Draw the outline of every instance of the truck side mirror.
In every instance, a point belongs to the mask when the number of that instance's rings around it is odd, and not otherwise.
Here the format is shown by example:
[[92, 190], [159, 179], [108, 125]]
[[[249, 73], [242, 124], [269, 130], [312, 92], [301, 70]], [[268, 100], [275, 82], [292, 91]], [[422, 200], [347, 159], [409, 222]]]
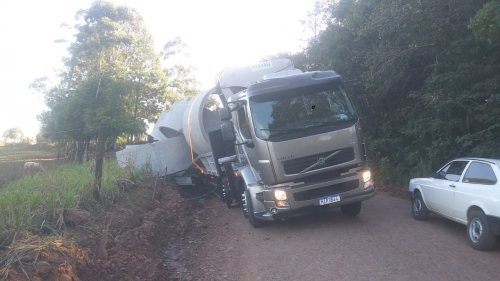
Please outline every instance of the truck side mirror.
[[237, 143], [234, 145], [244, 145], [250, 148], [254, 148], [255, 146], [254, 142], [251, 140], [248, 139], [246, 140], [241, 143]]
[[233, 142], [236, 140], [233, 123], [232, 121], [226, 121], [221, 125], [221, 129], [223, 140], [226, 142]]
[[368, 113], [368, 104], [366, 98], [365, 92], [365, 88], [362, 82], [358, 82], [354, 84], [353, 85], [353, 86], [357, 94], [357, 95], [359, 102], [359, 103], [363, 116], [366, 116]]
[[230, 108], [226, 107], [224, 107], [219, 110], [219, 116], [221, 121], [226, 121], [231, 119], [231, 112]]
[[364, 95], [365, 94], [365, 90], [364, 86], [362, 82], [356, 82], [358, 83], [354, 83], [353, 86], [358, 96], [360, 95]]

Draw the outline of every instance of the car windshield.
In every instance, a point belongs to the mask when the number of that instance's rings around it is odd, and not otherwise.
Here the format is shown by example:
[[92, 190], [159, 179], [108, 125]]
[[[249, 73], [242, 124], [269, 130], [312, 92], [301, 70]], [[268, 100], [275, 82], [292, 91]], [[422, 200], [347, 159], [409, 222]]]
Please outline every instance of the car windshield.
[[351, 102], [348, 98], [343, 88], [340, 84], [335, 84], [323, 89], [319, 88], [304, 88], [288, 93], [282, 93], [274, 95], [266, 95], [266, 98], [250, 99], [250, 103], [256, 134], [260, 139], [268, 139], [274, 136], [282, 135], [307, 130], [311, 128], [323, 127], [348, 123], [357, 120], [357, 117]]

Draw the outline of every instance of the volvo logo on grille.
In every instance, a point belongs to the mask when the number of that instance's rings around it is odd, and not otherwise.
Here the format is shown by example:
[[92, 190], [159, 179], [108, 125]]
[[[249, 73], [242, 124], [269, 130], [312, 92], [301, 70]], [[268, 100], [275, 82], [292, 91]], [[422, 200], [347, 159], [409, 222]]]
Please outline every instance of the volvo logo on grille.
[[319, 158], [317, 162], [318, 165], [324, 165], [325, 163], [325, 158], [321, 157], [323, 158]]
[[317, 166], [321, 166], [324, 165], [327, 160], [341, 152], [343, 150], [339, 150], [334, 152], [333, 153], [326, 157], [322, 157], [318, 159], [318, 161], [316, 163], [301, 171], [300, 173], [303, 173], [308, 171], [313, 168]]

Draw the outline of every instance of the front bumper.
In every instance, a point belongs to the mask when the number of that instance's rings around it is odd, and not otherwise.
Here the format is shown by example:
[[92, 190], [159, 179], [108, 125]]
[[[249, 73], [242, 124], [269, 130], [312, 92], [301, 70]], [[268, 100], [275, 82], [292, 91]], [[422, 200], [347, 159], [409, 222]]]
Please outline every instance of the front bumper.
[[[263, 203], [265, 210], [254, 214], [258, 219], [270, 221], [277, 220], [320, 211], [328, 209], [330, 207], [337, 207], [363, 201], [371, 198], [376, 195], [376, 188], [375, 183], [365, 189], [362, 177], [362, 173], [355, 172], [332, 180], [304, 185], [294, 186], [285, 188], [289, 205], [288, 207], [277, 207], [273, 189], [266, 190], [257, 196], [257, 200]], [[326, 205], [320, 205], [319, 198], [339, 194], [340, 201]]]

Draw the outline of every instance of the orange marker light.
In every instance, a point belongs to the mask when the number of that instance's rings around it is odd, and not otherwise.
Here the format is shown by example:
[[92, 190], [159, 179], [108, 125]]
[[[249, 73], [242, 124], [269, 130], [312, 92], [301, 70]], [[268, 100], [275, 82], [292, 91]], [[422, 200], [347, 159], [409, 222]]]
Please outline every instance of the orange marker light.
[[236, 172], [234, 172], [235, 177], [238, 177], [238, 173]]
[[278, 201], [276, 202], [278, 207], [285, 207], [289, 206], [289, 203], [286, 201]]

